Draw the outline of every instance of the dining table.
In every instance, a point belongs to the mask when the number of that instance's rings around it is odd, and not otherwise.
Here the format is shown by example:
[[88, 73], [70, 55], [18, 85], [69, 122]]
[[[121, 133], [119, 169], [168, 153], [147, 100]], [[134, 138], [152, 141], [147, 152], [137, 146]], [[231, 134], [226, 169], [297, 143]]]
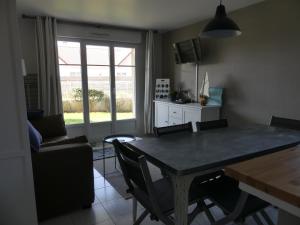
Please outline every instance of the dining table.
[[174, 225], [188, 225], [188, 195], [190, 186], [195, 177], [203, 175], [223, 169], [227, 166], [236, 163], [283, 150], [300, 144], [300, 131], [263, 125], [252, 125], [241, 127], [228, 127], [195, 132], [181, 132], [159, 136], [161, 137], [150, 136], [128, 143], [129, 147], [145, 156], [147, 160], [162, 170], [171, 178], [174, 189]]
[[244, 192], [252, 195], [264, 200], [265, 201], [278, 208], [278, 225], [300, 225], [300, 145], [284, 150], [245, 161], [225, 167], [225, 173], [239, 182], [239, 188]]

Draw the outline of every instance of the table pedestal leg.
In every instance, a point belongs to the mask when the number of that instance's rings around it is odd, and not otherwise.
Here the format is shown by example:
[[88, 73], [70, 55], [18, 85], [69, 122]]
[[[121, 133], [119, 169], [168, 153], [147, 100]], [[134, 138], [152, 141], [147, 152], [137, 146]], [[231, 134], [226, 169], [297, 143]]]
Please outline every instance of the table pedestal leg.
[[300, 225], [300, 218], [290, 214], [282, 210], [279, 210], [278, 218], [278, 222], [277, 225]]
[[173, 176], [172, 178], [173, 182], [174, 190], [175, 215], [175, 225], [188, 225], [188, 198], [190, 186], [193, 179], [187, 176]]

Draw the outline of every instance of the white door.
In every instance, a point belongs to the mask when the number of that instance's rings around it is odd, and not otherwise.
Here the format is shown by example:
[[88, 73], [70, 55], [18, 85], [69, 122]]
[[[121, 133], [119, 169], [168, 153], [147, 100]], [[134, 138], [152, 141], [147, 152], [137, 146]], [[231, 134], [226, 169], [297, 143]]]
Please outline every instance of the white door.
[[155, 105], [155, 113], [156, 119], [155, 117], [156, 122], [155, 126], [158, 127], [162, 127], [169, 126], [169, 106], [167, 104], [157, 103]]
[[0, 68], [0, 100], [2, 104], [0, 112], [0, 122], [2, 131], [0, 137], [1, 141], [0, 154], [0, 225], [37, 225], [37, 221], [35, 205], [30, 148], [29, 144], [26, 119], [25, 98], [24, 85], [21, 70], [21, 58], [16, 17], [16, 2], [13, 0], [1, 0], [0, 3]]
[[135, 53], [136, 49], [134, 45], [127, 45], [123, 44], [119, 45], [115, 43], [95, 41], [60, 38], [58, 42], [58, 51], [62, 92], [62, 99], [64, 108], [64, 118], [68, 127], [76, 126], [80, 126], [84, 128], [84, 133], [88, 136], [91, 141], [99, 141], [103, 137], [112, 133], [130, 133], [135, 132], [136, 112], [136, 55]]

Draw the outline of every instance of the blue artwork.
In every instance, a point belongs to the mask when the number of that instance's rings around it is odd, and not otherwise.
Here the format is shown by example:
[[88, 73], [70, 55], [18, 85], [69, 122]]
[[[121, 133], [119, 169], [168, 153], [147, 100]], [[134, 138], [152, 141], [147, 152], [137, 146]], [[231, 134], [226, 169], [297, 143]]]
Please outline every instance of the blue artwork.
[[209, 97], [207, 103], [208, 106], [222, 106], [222, 100], [223, 88], [211, 87], [209, 89]]

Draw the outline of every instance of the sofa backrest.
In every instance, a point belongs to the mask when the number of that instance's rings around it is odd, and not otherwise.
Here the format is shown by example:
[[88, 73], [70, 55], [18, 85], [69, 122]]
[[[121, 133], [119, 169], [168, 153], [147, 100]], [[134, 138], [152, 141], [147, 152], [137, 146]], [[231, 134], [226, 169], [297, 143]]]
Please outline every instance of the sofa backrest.
[[44, 139], [48, 139], [57, 137], [66, 136], [67, 132], [66, 131], [64, 119], [62, 114], [60, 114], [56, 115], [46, 116], [44, 117], [32, 120], [30, 120], [30, 121], [35, 128], [40, 132], [43, 138]]

